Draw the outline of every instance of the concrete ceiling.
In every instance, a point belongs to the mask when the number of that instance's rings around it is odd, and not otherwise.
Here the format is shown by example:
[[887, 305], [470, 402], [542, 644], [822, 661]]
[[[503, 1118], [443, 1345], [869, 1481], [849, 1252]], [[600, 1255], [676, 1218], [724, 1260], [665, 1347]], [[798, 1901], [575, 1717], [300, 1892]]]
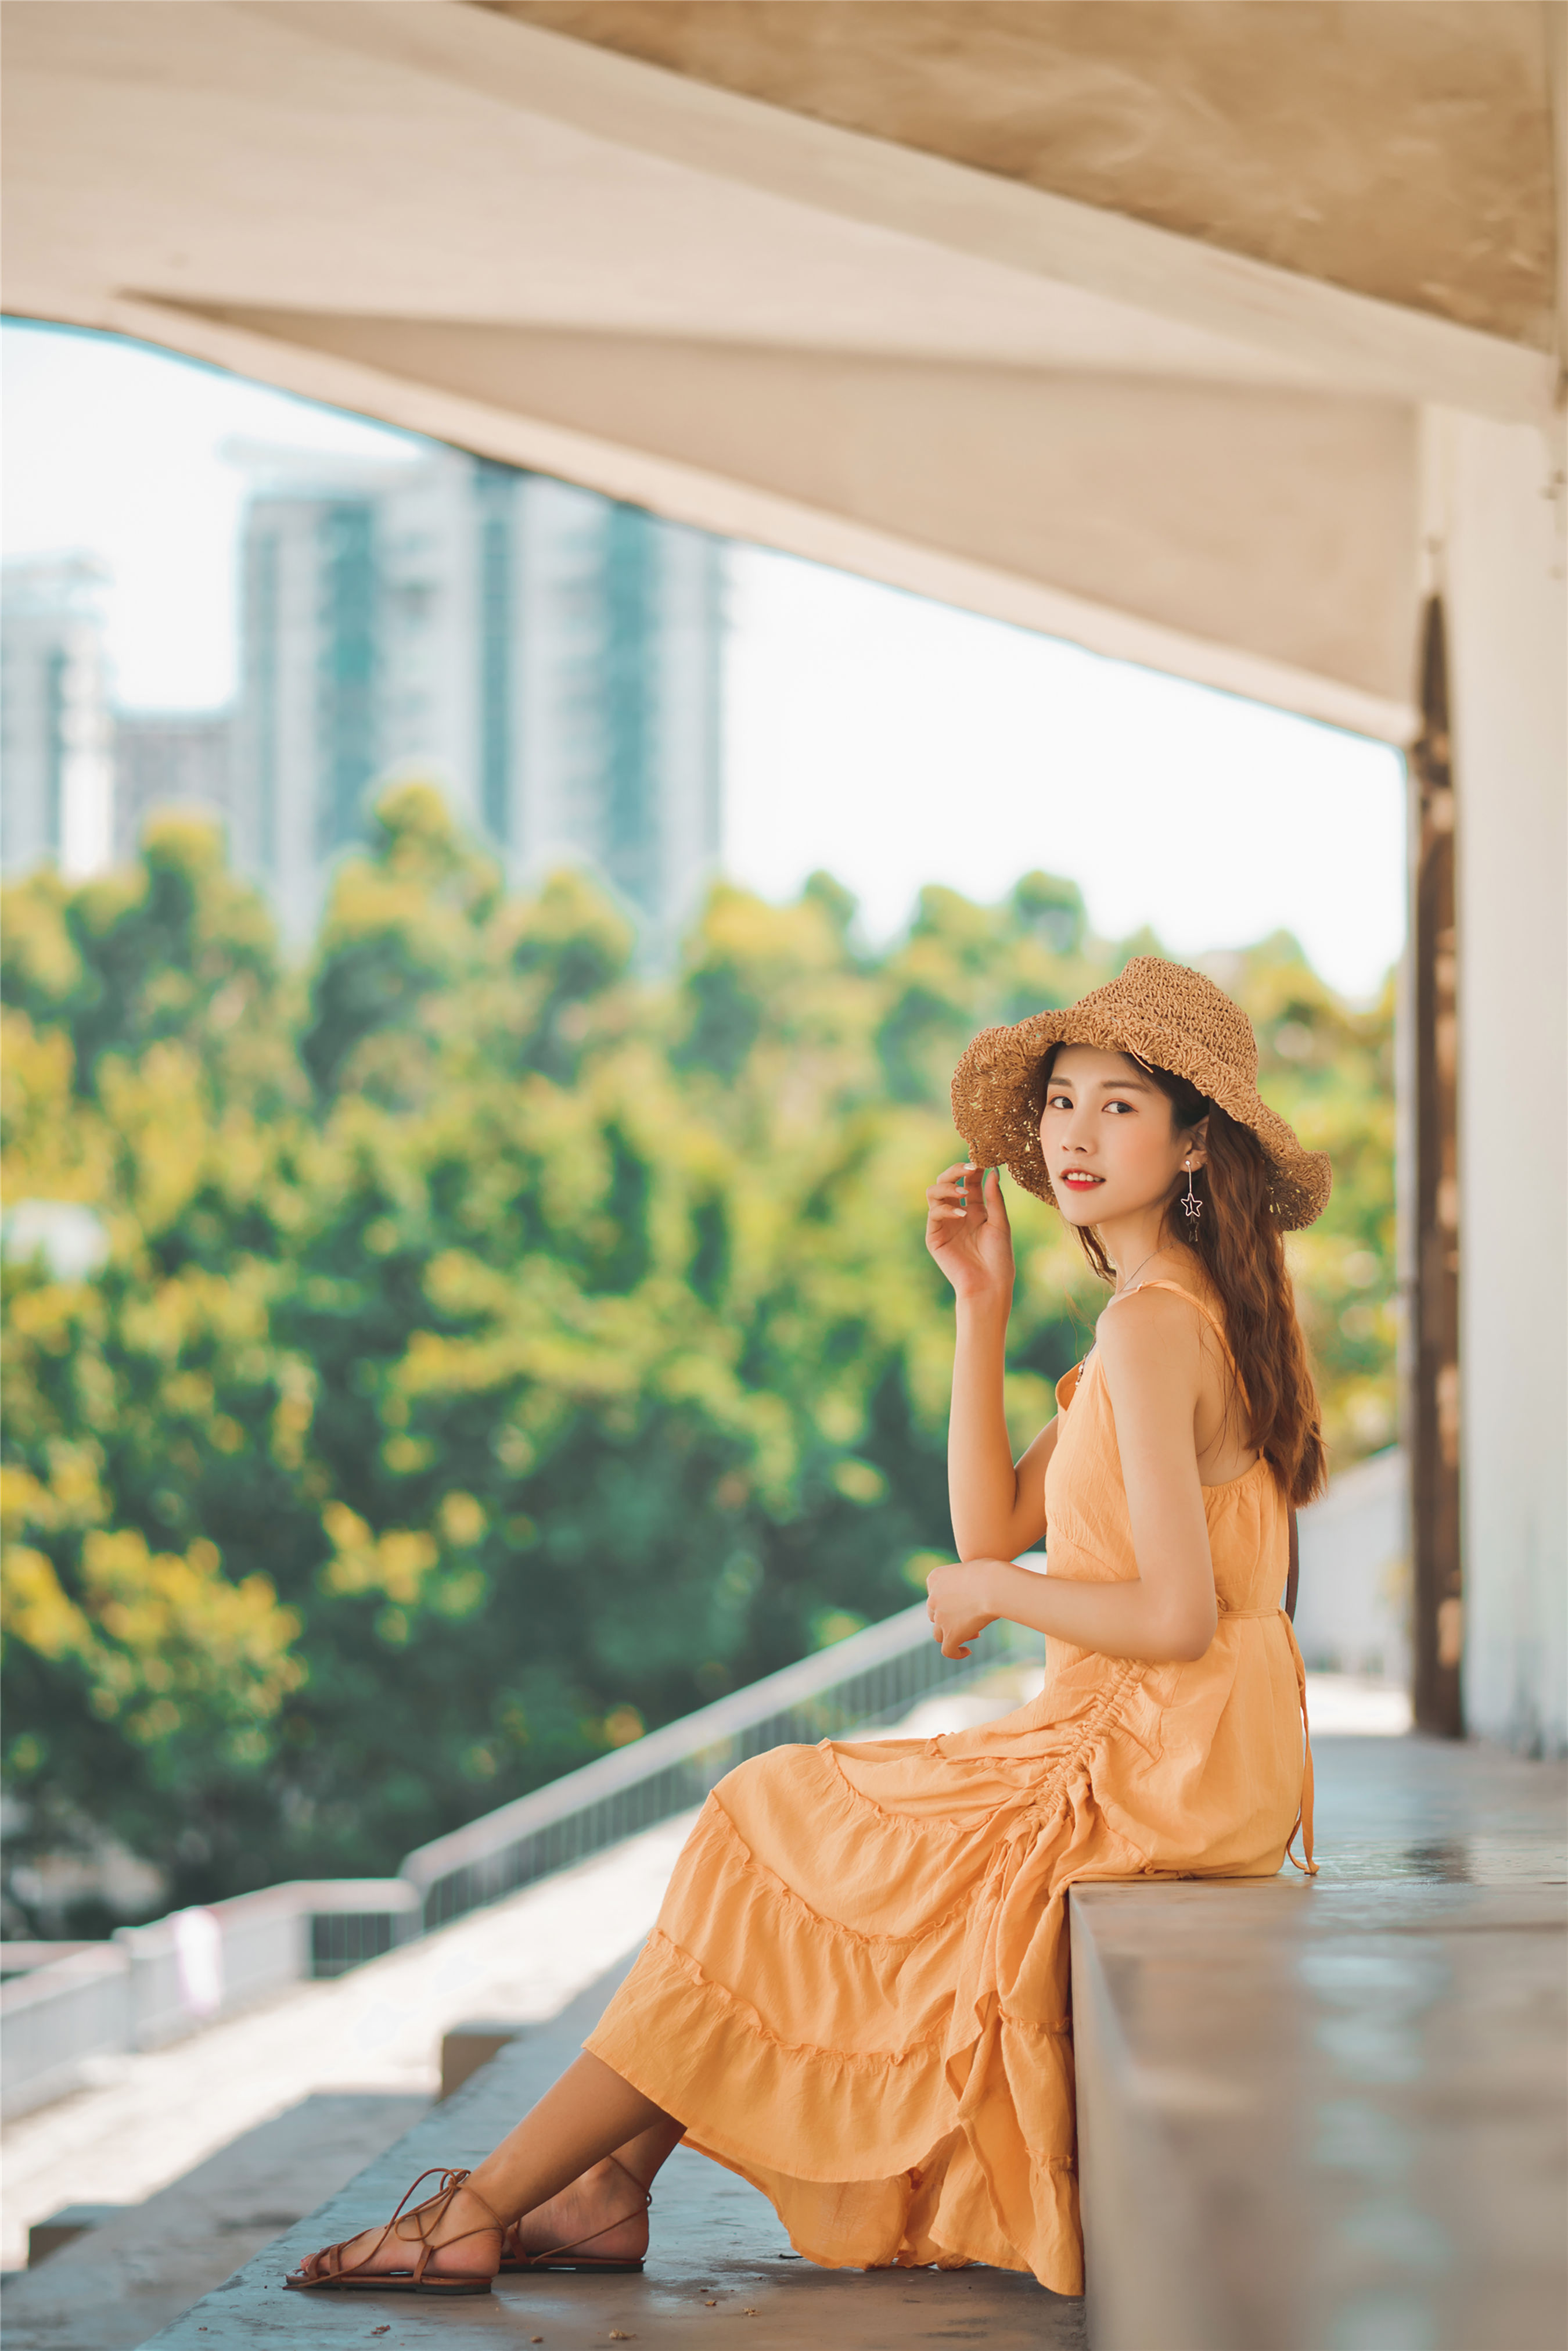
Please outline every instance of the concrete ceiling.
[[820, 120], [998, 174], [1328, 282], [1549, 350], [1555, 332], [1555, 238], [1549, 12], [1538, 0], [476, 0], [499, 12]]
[[[1417, 570], [1417, 413], [1433, 401], [1519, 421], [1549, 412], [1555, 371], [1540, 342], [1541, 269], [1519, 270], [1507, 334], [1229, 248], [1208, 214], [1190, 235], [1153, 216], [1152, 186], [1196, 188], [1213, 154], [1231, 157], [1228, 202], [1245, 223], [1247, 173], [1267, 180], [1267, 145], [1232, 90], [1233, 133], [1208, 135], [1222, 19], [1506, 18], [1514, 90], [1529, 47], [1525, 9], [1308, 5], [1009, 7], [927, 0], [790, 5], [498, 8], [429, 0], [7, 0], [5, 290], [13, 312], [119, 330], [653, 507], [1326, 718], [1397, 737], [1407, 728]], [[1030, 27], [1081, 45], [1103, 19], [1175, 18], [1206, 27], [1144, 140], [1123, 136], [1128, 208], [1030, 183], [1070, 150], [1114, 178], [1110, 112], [1085, 110], [1080, 144], [1043, 136], [1068, 86], [1055, 72], [1016, 76], [1008, 172], [942, 150], [980, 139]], [[717, 84], [715, 51], [750, 26], [779, 37], [739, 50], [789, 79], [784, 103]], [[677, 71], [520, 17], [549, 15], [608, 37], [697, 41], [698, 68]], [[1298, 135], [1293, 198], [1262, 204], [1255, 243], [1299, 213], [1314, 142]], [[826, 120], [826, 84], [880, 93], [876, 126]], [[1367, 142], [1367, 214], [1376, 214], [1404, 128]], [[1519, 218], [1538, 209], [1535, 148], [1520, 133]], [[1351, 186], [1352, 129], [1341, 126], [1317, 168]], [[933, 66], [939, 26], [954, 66], [945, 113]], [[904, 38], [908, 57], [877, 66], [874, 44]], [[1466, 302], [1488, 276], [1472, 252]]]
[[634, 124], [618, 119], [614, 69], [596, 93], [593, 54], [437, 0], [9, 0], [5, 8], [7, 135], [6, 306], [23, 310], [118, 290], [186, 303], [245, 302], [299, 310], [493, 321], [760, 344], [1281, 383], [1317, 381], [1311, 359], [1017, 264], [1011, 253], [966, 249], [832, 205], [696, 151], [679, 87], [646, 74], [650, 106]]

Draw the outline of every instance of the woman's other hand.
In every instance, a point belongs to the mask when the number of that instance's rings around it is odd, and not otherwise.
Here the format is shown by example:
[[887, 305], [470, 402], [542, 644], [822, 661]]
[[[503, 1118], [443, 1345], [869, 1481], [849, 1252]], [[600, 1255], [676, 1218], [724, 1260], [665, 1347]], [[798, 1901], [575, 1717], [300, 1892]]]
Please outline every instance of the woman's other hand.
[[1014, 1275], [1012, 1236], [998, 1169], [978, 1170], [971, 1162], [950, 1165], [929, 1189], [926, 1246], [950, 1282], [959, 1299], [1010, 1306]]
[[988, 1560], [972, 1560], [935, 1568], [928, 1577], [928, 1613], [945, 1657], [956, 1659], [969, 1656], [969, 1646], [998, 1614], [995, 1608], [987, 1604], [989, 1573], [998, 1562]]

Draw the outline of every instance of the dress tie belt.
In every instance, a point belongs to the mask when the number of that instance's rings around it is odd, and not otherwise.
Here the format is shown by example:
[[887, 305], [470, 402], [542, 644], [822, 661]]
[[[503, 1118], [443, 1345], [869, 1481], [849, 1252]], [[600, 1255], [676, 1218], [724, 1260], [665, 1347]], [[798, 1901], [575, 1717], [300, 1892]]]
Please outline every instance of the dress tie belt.
[[[1308, 1876], [1319, 1874], [1314, 1857], [1313, 1832], [1314, 1781], [1306, 1696], [1304, 1662], [1290, 1618], [1282, 1608], [1279, 1613], [1284, 1624], [1295, 1669], [1303, 1734], [1303, 1775], [1297, 1823], [1286, 1845], [1287, 1857]], [[1292, 1850], [1298, 1829], [1302, 1836], [1304, 1859], [1299, 1862]]]

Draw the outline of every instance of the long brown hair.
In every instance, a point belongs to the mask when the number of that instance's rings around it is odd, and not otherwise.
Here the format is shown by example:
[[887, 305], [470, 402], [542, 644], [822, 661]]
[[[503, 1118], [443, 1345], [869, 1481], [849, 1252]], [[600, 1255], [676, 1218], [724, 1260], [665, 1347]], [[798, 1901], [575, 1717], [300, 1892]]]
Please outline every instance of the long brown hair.
[[[1270, 1161], [1255, 1135], [1181, 1077], [1139, 1060], [1137, 1064], [1170, 1102], [1174, 1131], [1184, 1132], [1207, 1119], [1205, 1165], [1193, 1171], [1192, 1188], [1203, 1209], [1185, 1233], [1172, 1222], [1176, 1194], [1166, 1208], [1166, 1232], [1192, 1250], [1219, 1299], [1248, 1421], [1247, 1442], [1271, 1464], [1291, 1504], [1302, 1506], [1322, 1490], [1327, 1474], [1319, 1403], [1294, 1303], [1280, 1226], [1270, 1207]], [[1075, 1227], [1080, 1247], [1098, 1275], [1111, 1284], [1116, 1274], [1095, 1229]], [[1044, 1073], [1049, 1080], [1054, 1048]]]

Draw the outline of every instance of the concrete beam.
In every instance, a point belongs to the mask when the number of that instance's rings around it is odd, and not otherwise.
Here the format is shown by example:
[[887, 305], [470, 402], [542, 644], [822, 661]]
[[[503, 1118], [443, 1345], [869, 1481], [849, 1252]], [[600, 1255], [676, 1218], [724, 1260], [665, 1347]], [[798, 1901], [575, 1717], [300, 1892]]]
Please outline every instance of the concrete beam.
[[1399, 745], [1414, 731], [1407, 674], [1415, 616], [1413, 436], [1408, 413], [1390, 404], [1276, 392], [1259, 402], [1231, 387], [955, 368], [295, 312], [194, 310], [123, 298], [92, 305], [83, 319], [511, 463], [557, 475], [720, 534], [748, 539]]

